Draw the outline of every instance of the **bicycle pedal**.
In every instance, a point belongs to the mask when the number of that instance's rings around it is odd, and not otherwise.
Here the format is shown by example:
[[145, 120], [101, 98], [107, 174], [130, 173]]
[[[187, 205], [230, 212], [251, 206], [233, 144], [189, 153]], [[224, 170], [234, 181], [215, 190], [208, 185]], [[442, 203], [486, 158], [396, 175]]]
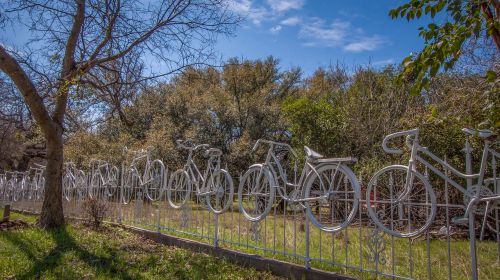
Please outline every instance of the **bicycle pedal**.
[[452, 222], [456, 224], [464, 224], [468, 222], [468, 218], [463, 216], [452, 217]]

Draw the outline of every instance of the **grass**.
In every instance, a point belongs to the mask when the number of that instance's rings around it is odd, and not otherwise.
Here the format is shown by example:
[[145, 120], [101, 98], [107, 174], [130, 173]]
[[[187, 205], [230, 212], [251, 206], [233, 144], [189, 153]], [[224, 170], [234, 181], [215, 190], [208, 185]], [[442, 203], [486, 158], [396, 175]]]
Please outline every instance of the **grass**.
[[[359, 224], [355, 223], [348, 228], [335, 234], [324, 233], [312, 226], [310, 228], [310, 255], [312, 267], [365, 279], [382, 278], [373, 272], [390, 274], [417, 279], [471, 279], [471, 265], [468, 240], [464, 239], [440, 239], [424, 236], [414, 240], [397, 238], [381, 234], [381, 239], [385, 248], [380, 251], [379, 259], [385, 261], [377, 262], [373, 260], [374, 255], [369, 246], [373, 228], [365, 224], [360, 228]], [[305, 241], [303, 214], [298, 213], [295, 217], [289, 214], [285, 217], [272, 213], [260, 223], [260, 233], [257, 239], [252, 237], [251, 223], [245, 220], [239, 212], [235, 203], [232, 210], [219, 216], [219, 243], [221, 247], [304, 265]], [[193, 205], [187, 213], [189, 217], [187, 224], [182, 222], [183, 211], [169, 208], [165, 202], [149, 204], [145, 203], [140, 207], [133, 204], [113, 207], [111, 217], [115, 222], [121, 207], [123, 214], [123, 223], [157, 231], [158, 218], [163, 233], [213, 244], [214, 231], [214, 215], [199, 205]], [[500, 264], [498, 250], [499, 243], [491, 241], [477, 241], [478, 272], [480, 279], [497, 279], [500, 274]], [[73, 211], [73, 215], [79, 215], [79, 208], [67, 207], [66, 213]], [[370, 272], [360, 272], [360, 268], [372, 271]]]
[[[95, 231], [82, 224], [72, 224], [57, 230], [44, 230], [34, 227], [0, 232], [0, 279], [271, 279], [276, 277], [267, 272], [258, 272], [252, 269], [244, 268], [231, 263], [227, 260], [188, 250], [161, 245], [135, 235], [119, 228], [104, 226], [101, 230]], [[12, 218], [33, 222], [35, 217], [12, 213]]]
[[[372, 228], [365, 225], [360, 229], [359, 225], [354, 224], [347, 229], [335, 234], [324, 233], [312, 226], [310, 234], [310, 256], [313, 260], [312, 267], [365, 279], [376, 279], [376, 274], [369, 272], [360, 272], [358, 268], [417, 279], [447, 279], [449, 275], [453, 279], [472, 279], [471, 272], [469, 246], [468, 240], [460, 239], [440, 239], [424, 236], [414, 240], [397, 238], [381, 235], [385, 248], [379, 255], [381, 262], [373, 262], [373, 252], [368, 246]], [[305, 245], [305, 233], [303, 229], [303, 216], [299, 213], [295, 219], [289, 215], [285, 222], [282, 216], [269, 215], [260, 225], [260, 234], [258, 239], [252, 238], [251, 223], [242, 218], [240, 212], [235, 211], [225, 213], [219, 217], [219, 237], [221, 246], [239, 251], [292, 262], [304, 265]], [[206, 210], [194, 207], [190, 211], [190, 221], [188, 225], [182, 225], [182, 211], [161, 207], [160, 218], [164, 233], [197, 240], [208, 243], [214, 242], [210, 238], [214, 236], [213, 217]], [[478, 271], [480, 279], [497, 279], [500, 274], [500, 267], [497, 241], [477, 241]], [[143, 207], [139, 213], [132, 207], [126, 213], [125, 223], [157, 231], [155, 226], [157, 222], [155, 207]], [[448, 271], [448, 259], [452, 265]], [[202, 236], [192, 236], [193, 232]], [[341, 266], [351, 266], [347, 269]]]

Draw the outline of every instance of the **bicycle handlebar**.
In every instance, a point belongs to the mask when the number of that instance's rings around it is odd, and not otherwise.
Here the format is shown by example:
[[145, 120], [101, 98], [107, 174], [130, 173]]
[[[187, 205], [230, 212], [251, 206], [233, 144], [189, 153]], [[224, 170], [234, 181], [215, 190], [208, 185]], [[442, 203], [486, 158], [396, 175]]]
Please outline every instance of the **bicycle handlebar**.
[[153, 146], [148, 146], [139, 150], [129, 150], [125, 145], [123, 149], [123, 154], [125, 154], [130, 153], [134, 155], [150, 153], [154, 148]]
[[46, 168], [46, 166], [41, 164], [35, 163], [32, 164], [35, 166], [37, 166], [35, 167], [41, 169]]
[[406, 139], [406, 144], [410, 146], [412, 145], [409, 142], [412, 135], [418, 136], [419, 131], [418, 127], [417, 129], [415, 129], [403, 131], [398, 132], [387, 135], [383, 140], [382, 145], [383, 149], [386, 153], [395, 154], [402, 154], [403, 151], [400, 149], [389, 148], [387, 145], [387, 142], [394, 138], [402, 136], [407, 136]]
[[188, 140], [184, 141], [179, 139], [177, 141], [176, 139], [177, 147], [180, 148], [185, 149], [190, 151], [194, 151], [200, 148], [208, 149], [211, 146], [208, 144], [203, 144], [188, 146], [183, 143], [192, 143]]
[[263, 143], [271, 145], [283, 146], [288, 148], [292, 154], [296, 157], [298, 157], [298, 156], [291, 146], [289, 144], [276, 142], [274, 141], [262, 139], [258, 139], [254, 145], [253, 149], [252, 147], [252, 152], [255, 152], [258, 147], [260, 143]]

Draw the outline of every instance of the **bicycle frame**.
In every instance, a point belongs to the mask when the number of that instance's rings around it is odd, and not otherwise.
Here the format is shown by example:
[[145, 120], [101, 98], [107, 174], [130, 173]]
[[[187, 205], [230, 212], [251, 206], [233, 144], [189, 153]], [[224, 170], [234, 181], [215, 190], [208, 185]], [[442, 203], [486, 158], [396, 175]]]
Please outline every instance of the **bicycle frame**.
[[[141, 187], [145, 185], [151, 181], [148, 177], [149, 177], [149, 172], [151, 165], [150, 153], [148, 152], [141, 151], [138, 153], [142, 153], [144, 154], [138, 156], [133, 159], [130, 165], [131, 169], [132, 167], [135, 173], [136, 172], [138, 176], [139, 183]], [[145, 157], [145, 164], [144, 173], [140, 176], [138, 168], [136, 167], [136, 163], [140, 160], [144, 159]]]
[[[410, 192], [416, 170], [416, 162], [419, 162], [432, 171], [444, 180], [453, 186], [465, 195], [474, 199], [479, 197], [480, 192], [474, 194], [469, 191], [450, 177], [439, 170], [426, 160], [418, 154], [422, 153], [429, 157], [457, 176], [466, 179], [477, 179], [475, 186], [482, 186], [484, 181], [484, 176], [486, 171], [488, 156], [491, 154], [496, 157], [500, 157], [500, 154], [490, 148], [490, 141], [485, 140], [484, 144], [479, 173], [473, 174], [466, 174], [459, 171], [448, 163], [442, 160], [431, 152], [425, 147], [420, 146], [418, 139], [418, 130], [413, 130], [407, 133], [406, 144], [411, 150], [410, 159], [408, 165], [409, 169], [405, 184], [405, 190], [395, 202], [400, 202], [406, 198]], [[492, 198], [488, 198], [487, 200], [500, 199], [500, 196], [496, 196]], [[414, 135], [413, 141], [410, 144], [411, 135]], [[387, 151], [386, 147], [383, 148]], [[392, 150], [394, 153], [396, 150]]]
[[208, 195], [214, 193], [214, 191], [206, 190], [207, 184], [207, 180], [212, 173], [217, 170], [220, 170], [220, 159], [216, 160], [216, 156], [210, 156], [207, 162], [207, 166], [203, 175], [193, 160], [193, 151], [197, 149], [188, 149], [189, 153], [188, 152], [188, 157], [183, 169], [186, 171], [194, 182], [195, 183], [201, 182], [202, 183], [200, 191], [196, 190], [196, 194], [200, 196], [204, 195]]
[[[265, 140], [258, 140], [254, 147], [254, 151], [260, 142], [269, 144], [269, 147], [265, 161], [263, 165], [271, 170], [272, 174], [276, 177], [277, 174], [272, 165], [273, 161], [278, 168], [278, 172], [283, 179], [285, 185], [294, 187], [296, 195], [302, 192], [304, 187], [304, 183], [307, 177], [309, 177], [311, 172], [317, 173], [316, 168], [307, 158], [302, 169], [297, 185], [288, 181], [286, 174], [283, 169], [279, 160], [274, 152], [274, 146], [278, 145], [287, 147], [292, 154], [296, 157], [298, 156], [293, 149], [288, 144], [284, 144], [276, 142]], [[296, 202], [317, 201], [322, 199], [322, 197], [306, 198], [289, 197], [278, 185], [275, 186], [278, 190], [278, 195], [283, 199], [288, 202]], [[257, 181], [260, 180], [260, 176], [262, 176], [262, 171], [258, 177]], [[317, 177], [320, 179], [321, 184], [323, 184], [322, 180], [320, 176]]]
[[[91, 172], [90, 179], [96, 172], [99, 176], [99, 178], [102, 184], [105, 186], [109, 184], [109, 177], [110, 165], [108, 162], [100, 160], [91, 160], [90, 164], [89, 164], [91, 168], [90, 167]], [[104, 173], [106, 176], [103, 175], [103, 171], [104, 169]], [[94, 162], [95, 166], [92, 165]]]

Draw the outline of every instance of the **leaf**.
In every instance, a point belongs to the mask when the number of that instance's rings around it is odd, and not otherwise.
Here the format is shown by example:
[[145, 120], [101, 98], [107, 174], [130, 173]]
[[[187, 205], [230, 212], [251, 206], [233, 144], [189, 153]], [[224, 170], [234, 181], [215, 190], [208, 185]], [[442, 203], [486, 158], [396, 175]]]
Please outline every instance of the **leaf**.
[[497, 75], [498, 74], [494, 71], [491, 70], [487, 71], [486, 75], [486, 79], [488, 82], [492, 82], [496, 79]]

